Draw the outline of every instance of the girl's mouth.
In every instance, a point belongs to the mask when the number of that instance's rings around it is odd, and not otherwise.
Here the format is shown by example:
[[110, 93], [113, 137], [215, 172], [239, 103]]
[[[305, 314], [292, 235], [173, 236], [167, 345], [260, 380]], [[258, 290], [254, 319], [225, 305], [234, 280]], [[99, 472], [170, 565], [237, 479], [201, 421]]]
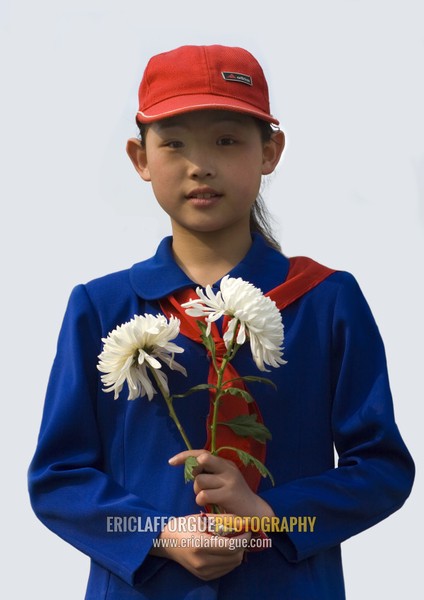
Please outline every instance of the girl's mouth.
[[209, 193], [198, 193], [200, 194], [190, 195], [190, 198], [205, 199], [209, 199], [215, 197], [217, 197], [217, 194]]
[[212, 189], [196, 189], [191, 192], [185, 197], [189, 200], [194, 204], [198, 206], [208, 206], [215, 203], [218, 199], [222, 197], [222, 194]]

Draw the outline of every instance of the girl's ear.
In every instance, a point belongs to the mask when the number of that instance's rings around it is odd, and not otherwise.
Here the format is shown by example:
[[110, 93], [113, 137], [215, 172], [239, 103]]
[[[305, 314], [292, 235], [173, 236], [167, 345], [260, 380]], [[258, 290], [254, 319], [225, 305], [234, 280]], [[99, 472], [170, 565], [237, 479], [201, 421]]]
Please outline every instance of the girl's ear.
[[128, 140], [126, 148], [127, 153], [135, 168], [138, 173], [143, 180], [148, 182], [151, 181], [150, 174], [147, 163], [146, 149], [141, 143], [139, 139], [136, 138], [132, 138]]
[[263, 152], [263, 156], [262, 175], [268, 175], [274, 171], [281, 157], [285, 144], [285, 137], [284, 133], [280, 130], [273, 133], [270, 140], [264, 144]]

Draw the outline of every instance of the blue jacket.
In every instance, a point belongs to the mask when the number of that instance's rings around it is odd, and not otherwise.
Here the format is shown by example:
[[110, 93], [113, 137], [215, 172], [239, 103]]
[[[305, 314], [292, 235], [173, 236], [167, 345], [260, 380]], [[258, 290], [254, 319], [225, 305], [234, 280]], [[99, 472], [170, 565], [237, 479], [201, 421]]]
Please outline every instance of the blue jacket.
[[[168, 466], [168, 458], [184, 448], [160, 396], [127, 401], [125, 387], [118, 400], [103, 392], [96, 364], [104, 336], [136, 314], [159, 313], [158, 298], [193, 284], [172, 259], [171, 238], [163, 239], [155, 256], [128, 269], [75, 287], [70, 297], [49, 382], [38, 445], [28, 474], [33, 509], [45, 525], [92, 559], [86, 600], [163, 599], [217, 600], [256, 599], [264, 594], [272, 600], [342, 600], [345, 596], [339, 543], [384, 519], [402, 505], [411, 491], [415, 467], [395, 424], [383, 344], [369, 308], [354, 278], [346, 272], [336, 272], [283, 311], [286, 364], [269, 374], [278, 390], [257, 383], [250, 387], [273, 438], [267, 444], [267, 465], [275, 480], [275, 487], [264, 478], [258, 491], [280, 517], [316, 516], [314, 531], [285, 531], [271, 534], [273, 548], [250, 554], [242, 565], [221, 579], [203, 583], [173, 561], [148, 555], [158, 531], [110, 531], [110, 517], [140, 517], [139, 522], [147, 523], [149, 518], [199, 513], [191, 485], [184, 484], [181, 468]], [[256, 235], [248, 254], [229, 274], [246, 279], [267, 293], [286, 279], [289, 260]], [[186, 349], [177, 359], [188, 369], [188, 378], [172, 370], [167, 375], [172, 394], [207, 380], [208, 365], [202, 346], [180, 335], [175, 341]], [[205, 421], [210, 403], [206, 391], [179, 400], [176, 409], [194, 447], [205, 446]], [[240, 374], [258, 374], [247, 344], [237, 354], [234, 364]], [[334, 447], [338, 456], [338, 466], [334, 466]]]

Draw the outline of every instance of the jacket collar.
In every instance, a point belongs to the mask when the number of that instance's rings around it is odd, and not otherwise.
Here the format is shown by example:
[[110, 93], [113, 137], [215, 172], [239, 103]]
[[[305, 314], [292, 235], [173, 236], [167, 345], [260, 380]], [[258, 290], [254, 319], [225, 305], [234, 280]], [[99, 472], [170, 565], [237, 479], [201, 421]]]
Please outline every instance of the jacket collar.
[[[147, 260], [134, 264], [129, 273], [130, 282], [134, 290], [138, 295], [146, 300], [154, 300], [162, 298], [181, 289], [189, 287], [195, 289], [198, 285], [191, 280], [177, 264], [172, 254], [172, 236], [163, 239], [158, 248], [155, 255]], [[252, 238], [252, 244], [247, 254], [228, 274], [232, 277], [240, 277], [258, 287], [265, 293], [285, 281], [288, 272], [289, 264], [288, 259], [283, 255], [269, 246], [261, 235], [253, 233]], [[217, 281], [214, 287], [220, 285]]]

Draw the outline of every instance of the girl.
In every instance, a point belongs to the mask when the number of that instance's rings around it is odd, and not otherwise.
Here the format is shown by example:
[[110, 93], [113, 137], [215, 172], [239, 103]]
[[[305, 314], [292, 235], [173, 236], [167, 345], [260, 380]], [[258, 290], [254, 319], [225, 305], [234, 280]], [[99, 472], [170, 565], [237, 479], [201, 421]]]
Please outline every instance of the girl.
[[[380, 521], [401, 506], [411, 491], [415, 466], [395, 425], [382, 340], [366, 302], [351, 274], [332, 271], [305, 259], [296, 261], [287, 259], [270, 233], [258, 195], [262, 176], [274, 172], [284, 148], [284, 136], [270, 111], [267, 85], [261, 68], [253, 56], [241, 48], [186, 46], [151, 58], [141, 82], [137, 118], [141, 138], [128, 140], [127, 152], [141, 178], [151, 184], [158, 202], [171, 218], [172, 236], [163, 240], [153, 258], [75, 288], [69, 301], [48, 388], [39, 442], [29, 473], [31, 499], [35, 512], [45, 524], [92, 559], [86, 599], [213, 599], [256, 598], [263, 594], [264, 580], [268, 598], [295, 600], [339, 600], [345, 598], [339, 543]], [[280, 289], [287, 364], [269, 373], [276, 389], [255, 383], [248, 386], [273, 437], [267, 444], [266, 463], [276, 482], [263, 479], [258, 488], [250, 484], [234, 462], [205, 451], [205, 424], [210, 405], [207, 390], [178, 400], [177, 411], [195, 450], [184, 452], [179, 433], [167, 414], [165, 403], [158, 397], [127, 402], [123, 395], [115, 402], [103, 390], [96, 365], [103, 337], [136, 314], [158, 314], [170, 299], [199, 285], [216, 291], [225, 274], [244, 279], [268, 294]], [[261, 552], [245, 552], [247, 544], [253, 551], [256, 542], [249, 531], [212, 543], [218, 539], [203, 530], [199, 508], [214, 503], [227, 513], [274, 524], [268, 533], [272, 546]], [[203, 346], [181, 334], [176, 341], [183, 349], [188, 381], [173, 369], [167, 372], [170, 390], [176, 394], [207, 380], [208, 363]], [[233, 362], [240, 374], [254, 374], [256, 367], [246, 347], [242, 346]], [[184, 485], [180, 468], [189, 454], [197, 457], [194, 485]], [[334, 465], [334, 446], [338, 454], [338, 467]]]

